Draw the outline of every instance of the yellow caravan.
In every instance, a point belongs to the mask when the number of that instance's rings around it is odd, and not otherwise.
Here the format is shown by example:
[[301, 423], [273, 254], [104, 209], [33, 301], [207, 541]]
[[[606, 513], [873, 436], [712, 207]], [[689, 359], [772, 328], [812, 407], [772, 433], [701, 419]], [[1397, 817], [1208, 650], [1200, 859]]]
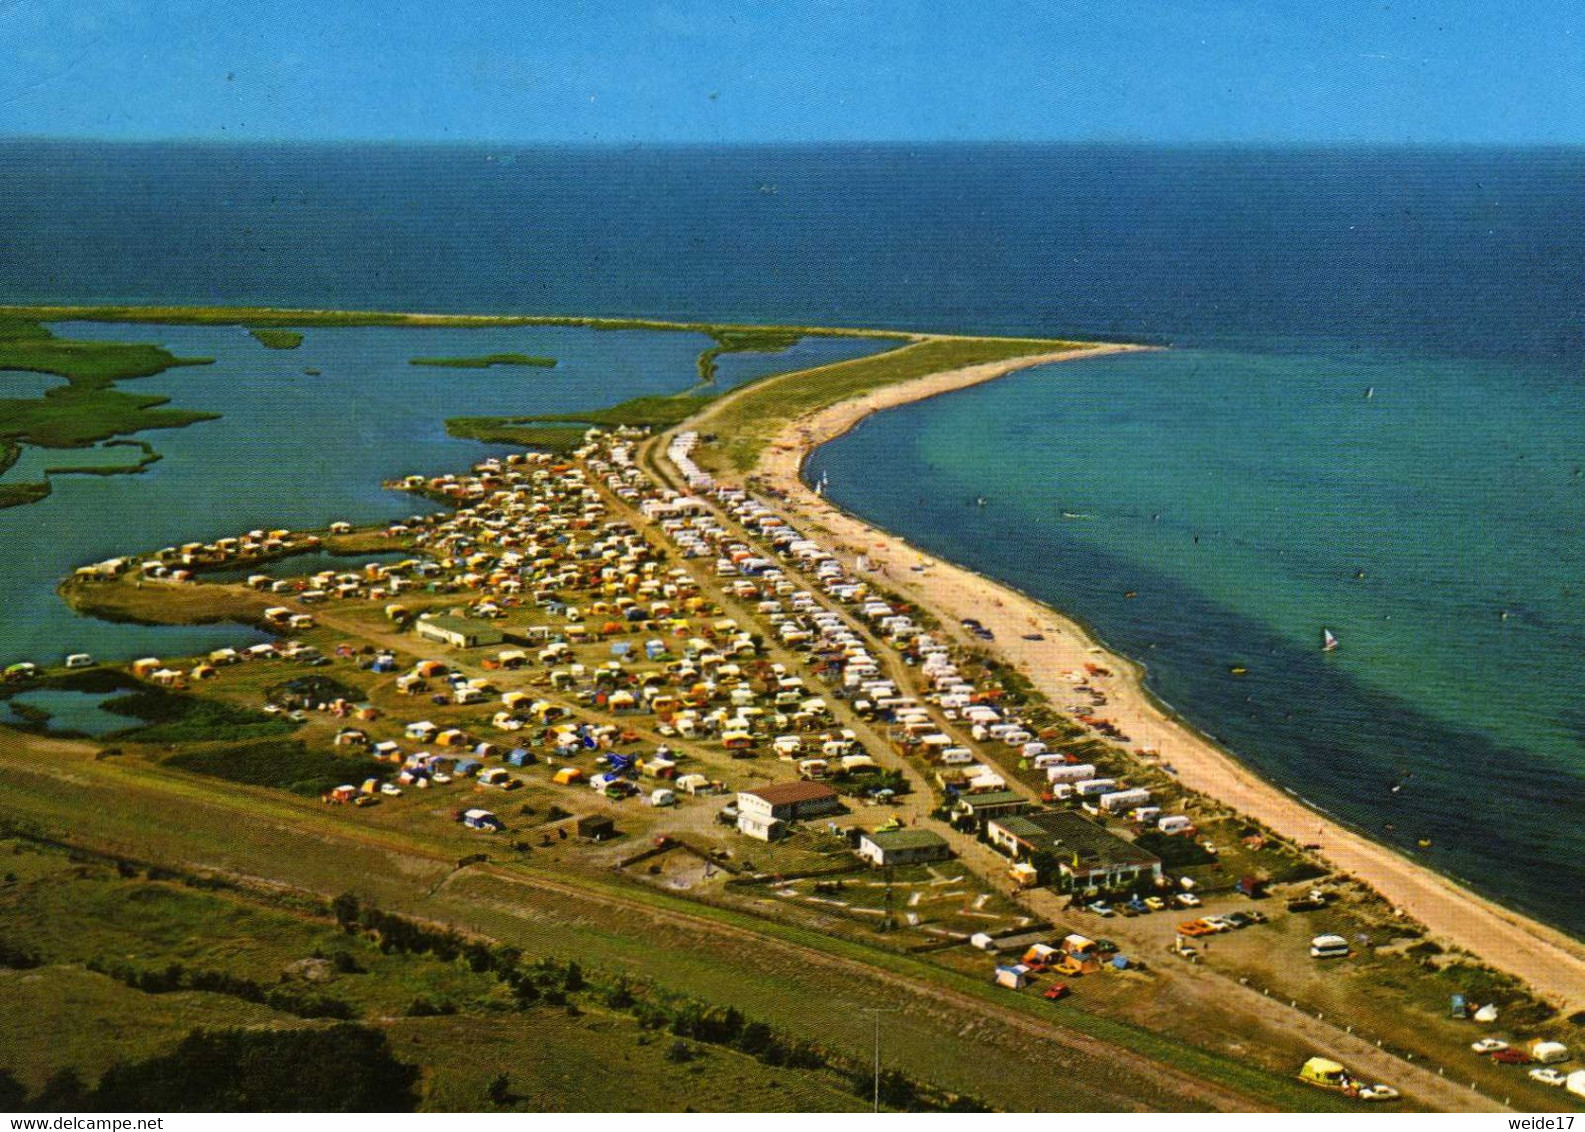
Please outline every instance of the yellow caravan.
[[1308, 1059], [1302, 1066], [1298, 1076], [1301, 1081], [1319, 1087], [1345, 1091], [1354, 1090], [1357, 1086], [1342, 1065], [1327, 1058], [1316, 1056]]

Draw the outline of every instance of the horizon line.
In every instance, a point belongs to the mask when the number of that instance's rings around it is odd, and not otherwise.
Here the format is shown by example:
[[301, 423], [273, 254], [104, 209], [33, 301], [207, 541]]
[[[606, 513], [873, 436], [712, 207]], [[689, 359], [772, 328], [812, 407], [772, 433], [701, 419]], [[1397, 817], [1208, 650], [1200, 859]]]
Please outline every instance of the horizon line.
[[682, 139], [544, 139], [323, 137], [317, 138], [227, 137], [200, 135], [129, 137], [77, 134], [0, 134], [0, 144], [182, 145], [228, 147], [269, 146], [425, 147], [444, 148], [563, 148], [613, 150], [709, 148], [714, 149], [779, 149], [853, 147], [898, 148], [916, 146], [939, 147], [1039, 147], [1096, 148], [1337, 150], [1342, 149], [1510, 149], [1555, 150], [1585, 149], [1585, 141], [1495, 140], [1289, 139], [969, 138], [736, 139], [732, 140]]

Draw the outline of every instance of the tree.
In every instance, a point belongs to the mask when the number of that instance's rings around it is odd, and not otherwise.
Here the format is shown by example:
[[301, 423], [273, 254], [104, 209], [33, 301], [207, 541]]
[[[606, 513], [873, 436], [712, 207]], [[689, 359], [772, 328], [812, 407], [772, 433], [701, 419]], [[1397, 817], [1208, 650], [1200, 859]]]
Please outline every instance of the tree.
[[332, 900], [331, 909], [338, 923], [344, 930], [351, 931], [356, 927], [359, 921], [361, 909], [360, 902], [357, 896], [350, 892], [344, 892]]

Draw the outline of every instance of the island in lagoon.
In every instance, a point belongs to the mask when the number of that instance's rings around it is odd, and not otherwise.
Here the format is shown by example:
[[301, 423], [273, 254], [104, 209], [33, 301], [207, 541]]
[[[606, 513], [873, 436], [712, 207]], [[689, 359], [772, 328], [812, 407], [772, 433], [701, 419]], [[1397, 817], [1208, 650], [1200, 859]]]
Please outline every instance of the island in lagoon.
[[[1316, 1048], [1416, 1107], [1467, 1110], [1554, 1106], [1562, 1093], [1467, 1051], [1468, 1022], [1447, 1017], [1450, 996], [1498, 1006], [1511, 1038], [1580, 1041], [1582, 947], [1321, 816], [1251, 773], [1148, 696], [1140, 667], [1108, 652], [1080, 626], [1009, 588], [915, 549], [833, 506], [799, 474], [809, 451], [874, 413], [1039, 366], [1137, 349], [1067, 341], [799, 328], [726, 328], [616, 320], [614, 325], [710, 333], [697, 389], [568, 413], [449, 419], [452, 434], [528, 449], [388, 485], [436, 507], [405, 522], [254, 531], [173, 548], [129, 546], [62, 581], [61, 596], [86, 615], [151, 622], [235, 622], [266, 630], [273, 642], [191, 656], [12, 665], [3, 688], [15, 741], [0, 750], [16, 879], [4, 889], [6, 965], [45, 973], [17, 995], [30, 1089], [76, 1068], [79, 1107], [137, 1108], [170, 1059], [202, 1058], [162, 1015], [136, 1040], [91, 1048], [51, 1006], [73, 993], [110, 1019], [181, 997], [190, 1019], [246, 1018], [265, 1035], [329, 1033], [370, 1047], [358, 1064], [398, 1096], [441, 1109], [548, 1089], [517, 1014], [583, 1064], [624, 1059], [623, 1085], [657, 1097], [670, 1067], [698, 1065], [696, 1089], [727, 1107], [783, 1089], [798, 1108], [867, 1104], [870, 1010], [929, 1002], [888, 1022], [890, 1108], [1075, 1107], [1354, 1108], [1358, 1093], [1299, 1081], [1297, 1067]], [[32, 308], [16, 313], [13, 359], [102, 354], [89, 396], [106, 396], [131, 362], [181, 364], [162, 350], [59, 342], [32, 329], [62, 318], [259, 326], [426, 325], [434, 316], [309, 312]], [[715, 389], [720, 351], [775, 352], [808, 335], [884, 336], [886, 351]], [[10, 408], [15, 438], [95, 438], [85, 403], [52, 432], [44, 409]], [[95, 735], [54, 724], [62, 696], [89, 697], [108, 720]], [[1346, 958], [1310, 958], [1319, 936], [1340, 936]]]

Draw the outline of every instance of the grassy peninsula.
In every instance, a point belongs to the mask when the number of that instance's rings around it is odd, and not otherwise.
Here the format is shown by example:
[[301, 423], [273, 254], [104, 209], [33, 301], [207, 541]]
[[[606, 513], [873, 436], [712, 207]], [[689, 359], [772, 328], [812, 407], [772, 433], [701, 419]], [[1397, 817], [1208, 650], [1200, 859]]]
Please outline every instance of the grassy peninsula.
[[717, 360], [722, 354], [748, 352], [773, 354], [783, 352], [801, 340], [803, 333], [799, 330], [767, 327], [742, 329], [722, 327], [709, 332], [716, 344], [701, 353], [697, 362], [700, 382], [713, 383], [717, 370]]
[[409, 364], [417, 366], [481, 369], [499, 366], [512, 366], [552, 368], [557, 364], [556, 358], [516, 353], [497, 353], [487, 355], [451, 357], [415, 357], [410, 359]]

